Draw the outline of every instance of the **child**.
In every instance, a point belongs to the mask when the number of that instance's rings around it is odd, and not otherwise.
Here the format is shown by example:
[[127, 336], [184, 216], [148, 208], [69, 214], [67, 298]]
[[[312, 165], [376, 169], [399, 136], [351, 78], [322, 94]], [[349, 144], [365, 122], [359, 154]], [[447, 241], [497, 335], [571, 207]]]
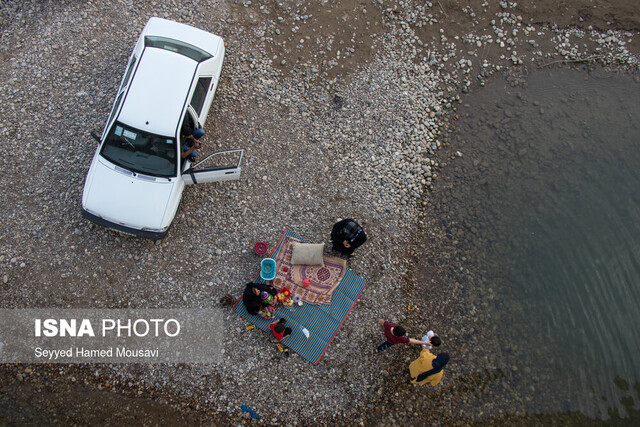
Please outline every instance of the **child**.
[[428, 331], [426, 335], [422, 337], [422, 341], [427, 343], [429, 344], [424, 344], [421, 346], [425, 349], [430, 350], [434, 347], [436, 347], [440, 346], [441, 342], [441, 341], [440, 337], [431, 330], [429, 331]]
[[279, 342], [288, 337], [292, 332], [291, 328], [285, 327], [286, 320], [284, 318], [280, 318], [277, 322], [272, 322], [269, 326], [272, 332], [276, 339], [276, 342]]

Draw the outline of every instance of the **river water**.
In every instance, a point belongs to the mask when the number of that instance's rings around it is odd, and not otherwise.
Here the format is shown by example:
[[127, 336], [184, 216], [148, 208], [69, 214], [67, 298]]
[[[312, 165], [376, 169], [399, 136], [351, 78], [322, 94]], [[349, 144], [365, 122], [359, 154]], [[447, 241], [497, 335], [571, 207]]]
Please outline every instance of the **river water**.
[[[640, 85], [637, 78], [598, 70], [538, 70], [529, 75], [494, 80], [463, 100], [455, 130], [450, 136], [450, 146], [460, 151], [445, 169], [443, 185], [434, 191], [434, 200], [446, 203], [450, 222], [460, 230], [455, 243], [468, 260], [464, 264], [483, 278], [487, 288], [474, 288], [480, 315], [490, 320], [492, 335], [480, 331], [489, 345], [494, 365], [507, 372], [505, 397], [518, 395], [518, 409], [527, 413], [561, 413], [572, 411], [594, 419], [631, 416], [640, 406]], [[495, 296], [481, 304], [486, 291]]]

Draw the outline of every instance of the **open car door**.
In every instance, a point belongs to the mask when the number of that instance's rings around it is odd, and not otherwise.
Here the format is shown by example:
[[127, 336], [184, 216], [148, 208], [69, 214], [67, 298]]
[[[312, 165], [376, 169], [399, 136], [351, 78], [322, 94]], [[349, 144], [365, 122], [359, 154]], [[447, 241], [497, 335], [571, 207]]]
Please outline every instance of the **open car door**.
[[213, 153], [201, 161], [196, 163], [187, 169], [182, 174], [182, 179], [187, 184], [197, 184], [240, 179], [241, 171], [241, 163], [244, 152], [242, 149], [231, 150]]

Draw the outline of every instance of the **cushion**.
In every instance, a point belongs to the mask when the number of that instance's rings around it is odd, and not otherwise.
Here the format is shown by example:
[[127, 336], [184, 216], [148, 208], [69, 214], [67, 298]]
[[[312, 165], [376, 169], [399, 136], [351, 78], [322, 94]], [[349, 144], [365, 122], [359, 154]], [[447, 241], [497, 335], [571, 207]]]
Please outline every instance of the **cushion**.
[[307, 265], [324, 265], [323, 259], [324, 243], [318, 244], [312, 244], [293, 242], [291, 264], [294, 265], [302, 264]]

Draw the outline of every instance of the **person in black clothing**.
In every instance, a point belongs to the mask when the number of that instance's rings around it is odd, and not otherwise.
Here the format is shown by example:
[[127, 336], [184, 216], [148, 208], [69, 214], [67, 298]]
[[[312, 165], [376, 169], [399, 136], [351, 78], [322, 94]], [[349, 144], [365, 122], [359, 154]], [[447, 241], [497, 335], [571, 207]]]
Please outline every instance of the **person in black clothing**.
[[[277, 293], [276, 289], [269, 285], [258, 283], [247, 283], [243, 295], [243, 301], [248, 313], [256, 315], [263, 305], [270, 305], [261, 296], [261, 292], [265, 292], [274, 297]], [[271, 299], [275, 301], [275, 298]]]
[[348, 218], [336, 223], [333, 227], [331, 234], [331, 240], [333, 249], [345, 255], [350, 255], [367, 240], [367, 236], [361, 226], [354, 220], [349, 218]]

